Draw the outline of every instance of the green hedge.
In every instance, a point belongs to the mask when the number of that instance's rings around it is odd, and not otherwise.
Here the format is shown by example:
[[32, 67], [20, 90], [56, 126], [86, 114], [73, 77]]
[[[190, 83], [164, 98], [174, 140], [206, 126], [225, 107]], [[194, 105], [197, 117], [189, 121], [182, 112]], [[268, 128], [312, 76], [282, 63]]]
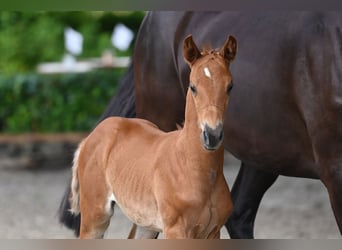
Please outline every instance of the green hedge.
[[119, 51], [112, 46], [110, 38], [116, 24], [122, 23], [131, 29], [136, 34], [138, 30], [145, 13], [140, 11], [136, 12], [52, 12], [24, 12], [0, 11], [0, 74], [14, 74], [20, 72], [27, 72], [34, 71], [38, 63], [49, 61], [61, 61], [66, 52], [64, 45], [64, 29], [67, 27], [72, 27], [82, 34], [84, 39], [83, 50], [82, 54], [78, 56], [79, 59], [93, 57], [100, 57], [105, 50], [109, 50], [119, 56], [130, 56], [134, 42], [131, 43], [131, 47], [126, 51]]
[[33, 73], [23, 74], [8, 76], [0, 76], [0, 132], [10, 133], [35, 132], [59, 132], [82, 131], [88, 131], [93, 127], [114, 94], [116, 85], [124, 70], [119, 69], [117, 70], [101, 70], [87, 73], [77, 74], [55, 75], [40, 75]]

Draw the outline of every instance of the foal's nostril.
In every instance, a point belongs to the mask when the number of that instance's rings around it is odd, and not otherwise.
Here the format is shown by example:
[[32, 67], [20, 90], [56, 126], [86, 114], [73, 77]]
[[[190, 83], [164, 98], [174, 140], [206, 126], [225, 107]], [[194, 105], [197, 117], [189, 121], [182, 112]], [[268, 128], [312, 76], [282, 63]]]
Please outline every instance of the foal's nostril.
[[208, 143], [209, 142], [209, 138], [207, 130], [205, 129], [203, 132], [204, 142]]
[[218, 148], [221, 144], [223, 137], [223, 131], [222, 126], [218, 126], [217, 128], [213, 129], [206, 125], [204, 128], [204, 129], [201, 136], [204, 146], [207, 150], [214, 150]]
[[221, 130], [219, 136], [219, 137], [220, 142], [223, 138], [223, 130]]

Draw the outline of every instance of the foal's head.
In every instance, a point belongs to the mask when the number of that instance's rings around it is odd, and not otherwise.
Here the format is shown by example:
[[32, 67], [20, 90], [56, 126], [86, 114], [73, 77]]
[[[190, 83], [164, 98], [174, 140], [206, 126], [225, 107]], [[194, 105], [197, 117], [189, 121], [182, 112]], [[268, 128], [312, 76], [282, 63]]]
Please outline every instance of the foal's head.
[[198, 119], [198, 124], [201, 130], [201, 135], [200, 135], [204, 148], [208, 150], [215, 150], [220, 147], [223, 139], [223, 124], [224, 116], [229, 97], [230, 92], [233, 86], [231, 74], [229, 70], [229, 63], [235, 58], [237, 47], [237, 43], [235, 37], [229, 36], [220, 51], [213, 50], [200, 52], [191, 36], [186, 37], [183, 44], [183, 53], [185, 60], [189, 65], [191, 69], [190, 77], [189, 90], [193, 98]]

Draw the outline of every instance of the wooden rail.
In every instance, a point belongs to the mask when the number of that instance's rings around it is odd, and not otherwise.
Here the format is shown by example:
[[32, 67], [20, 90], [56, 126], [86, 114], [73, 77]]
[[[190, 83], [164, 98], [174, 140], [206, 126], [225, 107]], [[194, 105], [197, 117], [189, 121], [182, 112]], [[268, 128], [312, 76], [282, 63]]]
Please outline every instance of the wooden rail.
[[48, 62], [42, 63], [37, 66], [37, 71], [42, 74], [53, 74], [74, 73], [81, 73], [90, 71], [95, 69], [104, 68], [123, 68], [127, 67], [130, 61], [130, 57], [112, 57], [109, 55], [105, 55], [100, 58], [92, 58], [87, 60], [79, 61], [72, 61], [52, 62]]

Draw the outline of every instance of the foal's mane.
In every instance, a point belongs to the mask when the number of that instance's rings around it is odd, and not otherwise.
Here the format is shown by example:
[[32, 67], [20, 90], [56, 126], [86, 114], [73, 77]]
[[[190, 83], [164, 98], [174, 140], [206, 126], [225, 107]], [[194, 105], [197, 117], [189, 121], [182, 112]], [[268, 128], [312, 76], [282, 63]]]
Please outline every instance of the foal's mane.
[[219, 53], [219, 51], [218, 50], [213, 48], [211, 44], [204, 44], [202, 47], [201, 55], [205, 56], [206, 55], [214, 55]]

